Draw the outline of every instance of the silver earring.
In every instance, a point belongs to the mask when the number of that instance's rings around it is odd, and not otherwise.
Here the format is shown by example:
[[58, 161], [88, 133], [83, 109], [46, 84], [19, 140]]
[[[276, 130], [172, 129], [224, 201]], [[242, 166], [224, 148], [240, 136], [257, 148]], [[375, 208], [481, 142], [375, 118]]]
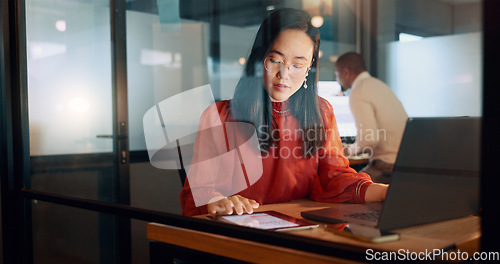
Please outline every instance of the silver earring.
[[306, 78], [303, 85], [304, 89], [308, 89], [306, 88], [308, 87], [306, 81], [307, 83], [307, 79]]

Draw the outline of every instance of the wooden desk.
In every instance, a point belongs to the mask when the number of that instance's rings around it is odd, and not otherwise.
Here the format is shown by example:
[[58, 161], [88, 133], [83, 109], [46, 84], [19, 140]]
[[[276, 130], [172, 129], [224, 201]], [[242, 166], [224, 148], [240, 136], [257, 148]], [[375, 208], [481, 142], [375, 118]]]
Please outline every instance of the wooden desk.
[[[353, 261], [297, 250], [240, 239], [203, 232], [163, 225], [150, 222], [147, 227], [147, 235], [148, 239], [198, 251], [205, 252], [233, 259], [254, 263], [349, 263], [353, 263]], [[368, 249], [386, 252], [396, 252], [401, 249], [408, 250], [412, 252], [431, 252], [436, 249], [448, 248], [453, 245], [462, 252], [469, 252], [469, 256], [479, 251], [480, 225], [480, 218], [473, 216], [472, 216], [403, 229], [394, 230], [401, 235], [399, 241], [383, 243], [366, 243], [335, 234], [326, 230], [324, 224], [315, 229], [287, 231], [287, 233], [311, 238], [349, 245], [359, 249], [358, 252], [364, 252]], [[319, 209], [334, 206], [346, 206], [342, 204], [333, 205], [328, 203], [320, 203], [307, 200], [297, 200], [291, 202], [280, 204], [263, 205], [257, 211], [273, 210], [299, 218], [302, 211]]]

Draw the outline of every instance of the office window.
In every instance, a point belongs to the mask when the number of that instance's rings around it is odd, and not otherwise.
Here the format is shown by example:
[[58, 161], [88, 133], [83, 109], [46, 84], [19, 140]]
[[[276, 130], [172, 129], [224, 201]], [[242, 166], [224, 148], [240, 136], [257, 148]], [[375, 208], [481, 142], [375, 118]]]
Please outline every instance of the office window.
[[[29, 118], [30, 160], [31, 178], [22, 185], [27, 188], [52, 194], [110, 202], [119, 202], [113, 151], [113, 101], [111, 21], [109, 1], [39, 0], [26, 0], [25, 4], [28, 100]], [[113, 216], [107, 218], [97, 213], [34, 200], [32, 204], [33, 248], [35, 263], [110, 263], [114, 263], [115, 255], [106, 253], [113, 251], [117, 244], [115, 239]]]
[[90, 3], [79, 1], [62, 1], [28, 0], [26, 4], [26, 25], [30, 130], [30, 150], [32, 156], [112, 152], [112, 141], [108, 138], [97, 138], [98, 135], [112, 135], [111, 86], [111, 48], [109, 6], [107, 1], [94, 1]]
[[[410, 42], [394, 42], [388, 45], [389, 54], [398, 54], [398, 56], [391, 56], [387, 66], [390, 70], [388, 81], [402, 102], [410, 116], [481, 116], [481, 33], [475, 33], [447, 35], [443, 36], [428, 37], [418, 41]], [[422, 107], [425, 101], [426, 107]]]
[[480, 1], [476, 0], [464, 1], [420, 1], [407, 0], [395, 2], [394, 13], [395, 30], [399, 32], [399, 41], [389, 41], [379, 44], [385, 56], [380, 58], [384, 63], [380, 70], [385, 71], [385, 80], [401, 101], [409, 116], [481, 116], [482, 98], [481, 88], [482, 82], [482, 37]]

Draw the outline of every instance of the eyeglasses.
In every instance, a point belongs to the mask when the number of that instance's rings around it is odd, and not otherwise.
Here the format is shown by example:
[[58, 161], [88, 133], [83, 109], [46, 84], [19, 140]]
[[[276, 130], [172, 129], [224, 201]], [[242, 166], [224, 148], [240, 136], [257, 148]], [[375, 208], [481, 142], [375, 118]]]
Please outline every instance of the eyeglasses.
[[[264, 61], [264, 66], [267, 71], [272, 72], [282, 71], [283, 67], [286, 66], [283, 61], [271, 57], [267, 57]], [[306, 74], [306, 73], [309, 69], [310, 68], [305, 65], [301, 64], [289, 64], [287, 67], [289, 75], [293, 76], [294, 77], [298, 77]]]

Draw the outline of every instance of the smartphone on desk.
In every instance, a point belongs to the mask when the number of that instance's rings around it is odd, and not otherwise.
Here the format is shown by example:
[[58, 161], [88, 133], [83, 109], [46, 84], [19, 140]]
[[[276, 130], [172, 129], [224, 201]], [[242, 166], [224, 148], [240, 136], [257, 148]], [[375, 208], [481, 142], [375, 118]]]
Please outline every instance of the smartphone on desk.
[[374, 243], [380, 243], [394, 241], [399, 240], [399, 235], [400, 234], [386, 231], [381, 231], [380, 229], [372, 227], [349, 223], [343, 230], [340, 230], [326, 226], [326, 230], [338, 235], [339, 235], [365, 242]]
[[206, 218], [217, 221], [239, 225], [249, 227], [266, 230], [275, 231], [284, 231], [302, 229], [314, 228], [319, 226], [318, 224], [310, 223], [302, 219], [300, 219], [290, 216], [274, 211], [265, 211], [261, 212], [257, 212], [250, 214], [245, 214], [239, 215], [235, 214], [231, 215], [207, 216]]

